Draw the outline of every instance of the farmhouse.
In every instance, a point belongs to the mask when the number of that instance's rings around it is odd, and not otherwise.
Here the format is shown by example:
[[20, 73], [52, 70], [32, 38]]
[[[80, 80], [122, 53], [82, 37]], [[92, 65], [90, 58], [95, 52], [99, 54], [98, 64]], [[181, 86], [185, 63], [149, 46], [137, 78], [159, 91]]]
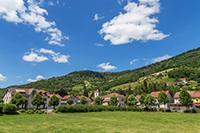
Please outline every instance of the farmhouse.
[[178, 82], [177, 81], [177, 85], [186, 85], [187, 83], [186, 78], [180, 78]]
[[[25, 108], [29, 109], [31, 108], [35, 108], [31, 103], [32, 100], [34, 96], [38, 93], [41, 95], [44, 101], [44, 105], [43, 105], [38, 108], [53, 108], [50, 106], [48, 106], [48, 102], [53, 95], [54, 94], [49, 94], [45, 92], [47, 91], [35, 89], [33, 88], [29, 89], [15, 88], [9, 88], [4, 92], [3, 96], [4, 104], [6, 104], [10, 103], [11, 99], [14, 95], [15, 94], [18, 92], [24, 97], [28, 100], [28, 104], [25, 105]], [[61, 99], [61, 97], [58, 95], [56, 95], [57, 97]], [[21, 105], [18, 107], [20, 108], [23, 106]], [[60, 104], [61, 102], [61, 101], [60, 99]]]
[[107, 95], [101, 96], [99, 96], [103, 98], [103, 105], [109, 105], [110, 98], [113, 96], [116, 96], [118, 101], [119, 101], [117, 106], [124, 107], [126, 107], [126, 104], [124, 102], [125, 96], [121, 95], [117, 93], [112, 93]]
[[200, 109], [200, 91], [195, 91], [192, 97], [194, 105], [196, 108]]
[[[80, 101], [82, 96], [81, 96], [67, 95], [63, 97], [61, 101], [61, 105], [68, 105], [67, 102], [67, 100], [72, 99], [73, 101], [73, 103], [71, 104], [76, 105], [80, 104]], [[86, 97], [87, 105], [91, 105], [92, 101], [90, 98]]]
[[151, 95], [154, 96], [155, 100], [156, 99], [155, 105], [153, 105], [153, 107], [160, 108], [165, 108], [169, 109], [170, 107], [170, 103], [173, 103], [173, 98], [170, 92], [168, 91], [161, 91], [164, 92], [166, 94], [169, 100], [169, 102], [164, 105], [165, 104], [159, 104], [158, 99], [158, 98], [160, 91], [156, 91], [158, 92], [151, 92]]

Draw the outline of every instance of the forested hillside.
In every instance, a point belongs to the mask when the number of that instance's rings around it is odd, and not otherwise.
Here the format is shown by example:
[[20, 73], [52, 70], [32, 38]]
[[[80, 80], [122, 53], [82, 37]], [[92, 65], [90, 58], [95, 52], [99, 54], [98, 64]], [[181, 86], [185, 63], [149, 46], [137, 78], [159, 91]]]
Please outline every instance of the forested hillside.
[[[52, 93], [58, 90], [63, 89], [67, 91], [68, 92], [74, 91], [78, 91], [82, 88], [85, 83], [88, 83], [89, 85], [86, 89], [93, 90], [99, 89], [102, 90], [108, 90], [112, 87], [123, 84], [137, 81], [140, 77], [143, 77], [151, 74], [157, 72], [172, 68], [187, 67], [192, 69], [190, 70], [198, 70], [196, 69], [200, 67], [200, 48], [198, 48], [186, 52], [163, 61], [159, 62], [146, 66], [137, 69], [118, 72], [108, 72], [100, 73], [102, 72], [84, 71], [78, 71], [70, 73], [64, 76], [59, 77], [55, 77], [48, 79], [30, 83], [15, 87], [22, 88], [30, 88], [43, 89], [50, 93]], [[179, 77], [174, 75], [170, 73], [170, 76]], [[188, 76], [192, 79], [195, 79], [191, 77], [193, 76]], [[196, 80], [198, 80], [198, 76]]]

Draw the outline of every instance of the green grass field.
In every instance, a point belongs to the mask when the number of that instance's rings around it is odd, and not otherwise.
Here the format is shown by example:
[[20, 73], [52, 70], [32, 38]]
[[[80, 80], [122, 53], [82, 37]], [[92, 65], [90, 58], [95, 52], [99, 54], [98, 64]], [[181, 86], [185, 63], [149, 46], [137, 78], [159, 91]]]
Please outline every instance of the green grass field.
[[148, 112], [93, 112], [89, 113], [77, 113], [41, 114], [43, 115], [36, 114], [28, 115], [30, 114], [10, 115], [6, 115], [0, 116], [0, 133], [12, 133], [16, 132], [21, 133], [27, 132], [34, 133], [75, 133], [87, 132], [90, 133], [100, 132], [105, 133], [105, 132], [110, 133], [125, 133], [144, 132], [144, 133], [148, 132], [159, 133], [170, 132], [179, 133], [177, 132], [186, 133], [190, 133], [188, 132], [195, 133], [200, 132], [200, 114], [192, 114], [170, 113]]

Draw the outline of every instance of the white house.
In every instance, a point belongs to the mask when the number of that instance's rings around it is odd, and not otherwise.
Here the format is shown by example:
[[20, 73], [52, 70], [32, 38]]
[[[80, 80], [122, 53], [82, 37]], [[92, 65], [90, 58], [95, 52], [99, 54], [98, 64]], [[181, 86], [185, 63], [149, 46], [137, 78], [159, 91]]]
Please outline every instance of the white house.
[[186, 78], [180, 78], [178, 82], [177, 81], [177, 85], [186, 85], [187, 83]]

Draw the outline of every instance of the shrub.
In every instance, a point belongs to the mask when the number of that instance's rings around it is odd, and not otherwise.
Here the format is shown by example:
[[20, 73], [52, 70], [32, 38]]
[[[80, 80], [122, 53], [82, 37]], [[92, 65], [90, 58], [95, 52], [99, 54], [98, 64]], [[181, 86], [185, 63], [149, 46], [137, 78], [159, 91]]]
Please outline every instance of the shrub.
[[186, 109], [182, 112], [186, 113], [190, 113], [192, 111], [187, 109]]
[[[69, 105], [67, 105], [66, 108], [66, 112], [68, 112], [73, 113], [74, 111], [74, 107]], [[59, 109], [58, 111], [60, 112]]]
[[148, 107], [144, 107], [146, 108], [143, 108], [143, 111], [151, 111]]
[[200, 109], [196, 109], [197, 113], [200, 113]]
[[51, 112], [55, 113], [58, 113], [58, 110], [55, 109]]
[[163, 108], [159, 108], [160, 113], [161, 112], [164, 112], [164, 109]]
[[0, 103], [4, 103], [4, 100], [2, 99], [0, 99]]
[[3, 112], [6, 114], [15, 114], [17, 109], [16, 105], [12, 104], [5, 104], [3, 107]]
[[67, 112], [67, 107], [64, 105], [59, 106], [57, 109], [59, 112]]
[[42, 110], [41, 110], [37, 112], [39, 113], [37, 114], [44, 114], [46, 112]]
[[193, 108], [192, 113], [197, 113], [197, 111], [198, 110], [194, 109]]
[[28, 110], [24, 113], [30, 114], [34, 114], [35, 111], [30, 109]]
[[120, 111], [126, 111], [126, 107], [120, 107]]
[[171, 110], [169, 109], [167, 109], [166, 112], [171, 112]]
[[17, 112], [23, 113], [27, 111], [25, 109], [21, 109]]
[[157, 109], [158, 108], [154, 107], [153, 106], [152, 111], [157, 111]]
[[2, 103], [0, 103], [0, 113], [3, 113], [3, 108], [4, 104]]

